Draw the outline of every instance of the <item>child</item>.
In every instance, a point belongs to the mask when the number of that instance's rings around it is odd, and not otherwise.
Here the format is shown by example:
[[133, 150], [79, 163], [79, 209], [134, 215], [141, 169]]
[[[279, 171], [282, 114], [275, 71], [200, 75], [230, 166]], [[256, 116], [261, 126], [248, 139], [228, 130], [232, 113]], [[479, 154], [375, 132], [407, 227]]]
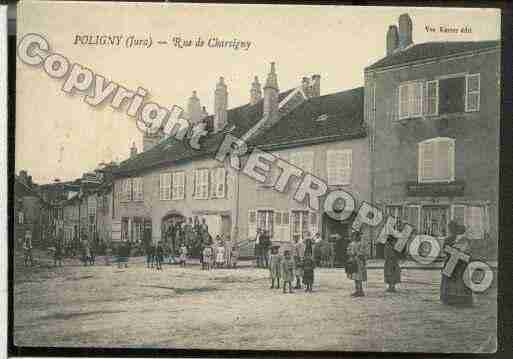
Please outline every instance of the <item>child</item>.
[[216, 253], [216, 267], [219, 268], [223, 266], [224, 262], [224, 258], [225, 254], [224, 251], [225, 249], [222, 243], [223, 242], [219, 242]]
[[180, 248], [180, 252], [179, 263], [184, 267], [186, 266], [187, 254], [187, 248], [185, 244], [183, 242]]
[[305, 284], [306, 288], [305, 287], [305, 292], [312, 292], [312, 287], [314, 279], [314, 273], [315, 263], [312, 257], [311, 253], [306, 253], [304, 259], [302, 263], [303, 269], [303, 283]]
[[293, 294], [292, 287], [292, 282], [294, 278], [295, 274], [295, 263], [293, 258], [292, 258], [289, 250], [284, 251], [284, 257], [281, 263], [281, 276], [283, 279], [283, 293], [286, 293], [286, 285], [289, 284], [289, 292]]
[[212, 259], [212, 255], [213, 255], [211, 246], [206, 246], [203, 250], [203, 256], [202, 269], [210, 270], [211, 263]]
[[[161, 242], [159, 241], [157, 244], [156, 248], [154, 249], [152, 249], [152, 251], [154, 250], [154, 257], [156, 266], [156, 270], [163, 270], [162, 265], [164, 258], [164, 248]], [[153, 268], [153, 263], [152, 266]]]
[[279, 246], [276, 245], [271, 247], [271, 252], [269, 270], [270, 270], [271, 282], [271, 289], [275, 288], [274, 286], [275, 282], [276, 279], [277, 282], [277, 286], [276, 288], [279, 289], [280, 288], [281, 266], [281, 262], [282, 258], [280, 254], [279, 253]]

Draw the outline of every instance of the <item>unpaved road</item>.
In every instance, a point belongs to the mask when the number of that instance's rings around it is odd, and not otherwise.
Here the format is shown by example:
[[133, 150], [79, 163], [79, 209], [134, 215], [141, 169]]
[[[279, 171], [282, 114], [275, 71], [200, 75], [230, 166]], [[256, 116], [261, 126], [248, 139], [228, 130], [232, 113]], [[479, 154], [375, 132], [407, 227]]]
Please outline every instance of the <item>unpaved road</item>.
[[475, 296], [475, 307], [467, 309], [447, 307], [438, 303], [440, 272], [429, 270], [405, 270], [399, 293], [383, 293], [383, 270], [370, 270], [365, 298], [351, 298], [352, 282], [347, 279], [342, 269], [317, 269], [313, 294], [297, 291], [293, 294], [284, 294], [279, 290], [270, 290], [267, 270], [249, 267], [202, 272], [198, 265], [185, 268], [167, 265], [162, 272], [149, 271], [140, 261], [123, 270], [113, 266], [82, 267], [72, 263], [58, 269], [38, 267], [27, 270], [17, 267], [15, 277], [14, 339], [16, 345], [27, 346], [78, 347], [83, 346], [106, 347], [236, 349], [379, 351], [454, 352], [496, 351], [496, 291]]

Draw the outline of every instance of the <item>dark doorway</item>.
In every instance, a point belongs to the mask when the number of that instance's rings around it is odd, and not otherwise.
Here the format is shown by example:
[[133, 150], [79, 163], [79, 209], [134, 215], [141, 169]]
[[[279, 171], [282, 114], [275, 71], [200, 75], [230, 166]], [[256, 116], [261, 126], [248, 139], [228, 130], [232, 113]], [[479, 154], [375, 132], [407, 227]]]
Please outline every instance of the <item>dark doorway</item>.
[[331, 239], [333, 234], [338, 234], [338, 239], [333, 242], [334, 256], [334, 267], [344, 267], [346, 260], [346, 252], [349, 241], [349, 222], [343, 222], [337, 221], [325, 214], [323, 214], [323, 219], [325, 238]]

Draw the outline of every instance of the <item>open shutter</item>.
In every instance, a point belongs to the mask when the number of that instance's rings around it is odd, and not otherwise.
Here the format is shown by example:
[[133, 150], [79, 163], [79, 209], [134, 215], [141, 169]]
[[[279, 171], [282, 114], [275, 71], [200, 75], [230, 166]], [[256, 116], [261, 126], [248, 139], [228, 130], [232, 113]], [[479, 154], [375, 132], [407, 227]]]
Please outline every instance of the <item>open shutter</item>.
[[249, 210], [248, 217], [248, 239], [252, 240], [256, 238], [257, 220], [256, 210]]
[[214, 168], [209, 171], [210, 173], [211, 183], [210, 190], [211, 198], [217, 198], [218, 196], [218, 168]]
[[451, 219], [455, 221], [459, 224], [461, 225], [465, 225], [465, 206], [463, 205], [452, 205], [451, 210]]
[[419, 233], [421, 233], [420, 222], [420, 206], [416, 205], [408, 205], [404, 208], [406, 208], [406, 217], [407, 223], [415, 229]]

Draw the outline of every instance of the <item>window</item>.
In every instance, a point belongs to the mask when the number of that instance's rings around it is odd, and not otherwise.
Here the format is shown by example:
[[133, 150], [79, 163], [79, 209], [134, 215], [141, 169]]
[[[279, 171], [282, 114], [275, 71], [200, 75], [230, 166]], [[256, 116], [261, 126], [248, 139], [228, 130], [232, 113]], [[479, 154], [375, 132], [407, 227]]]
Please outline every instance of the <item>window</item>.
[[159, 188], [159, 196], [160, 200], [170, 200], [171, 198], [171, 173], [161, 173], [160, 175]]
[[220, 168], [215, 168], [211, 170], [211, 178], [212, 182], [211, 187], [211, 198], [224, 198], [226, 194], [226, 171], [224, 167], [218, 167]]
[[418, 117], [422, 115], [423, 86], [423, 82], [410, 82], [399, 85], [399, 119]]
[[301, 242], [305, 237], [306, 232], [310, 230], [309, 225], [309, 212], [305, 210], [293, 210], [292, 213], [292, 239], [295, 241], [297, 238]]
[[272, 238], [274, 235], [274, 215], [273, 210], [258, 210], [257, 213], [257, 229], [263, 230], [267, 230]]
[[428, 81], [426, 84], [426, 97], [425, 114], [428, 115], [437, 115], [438, 113], [439, 100], [438, 89], [439, 83], [438, 85], [438, 80], [433, 80], [435, 81]]
[[208, 199], [209, 193], [209, 170], [207, 169], [197, 169], [195, 172], [195, 199]]
[[387, 206], [386, 208], [386, 212], [387, 216], [390, 216], [396, 218], [396, 221], [394, 225], [394, 229], [397, 230], [401, 230], [401, 223], [404, 219], [405, 220], [403, 212], [403, 207], [401, 206]]
[[172, 199], [175, 200], [180, 200], [185, 198], [185, 173], [182, 171], [178, 172], [174, 172], [172, 175]]
[[466, 94], [465, 111], [470, 112], [479, 111], [480, 105], [480, 74], [472, 74], [466, 76]]
[[138, 177], [133, 179], [133, 200], [136, 201], [143, 201], [143, 179], [142, 177]]
[[333, 150], [327, 151], [327, 162], [328, 184], [331, 185], [346, 185], [351, 183], [352, 167], [352, 149], [346, 150]]
[[88, 198], [88, 213], [91, 217], [92, 216], [96, 215], [96, 202], [95, 198], [91, 196], [91, 197]]
[[465, 236], [470, 239], [483, 239], [487, 228], [487, 223], [488, 223], [486, 207], [485, 206], [467, 205], [453, 205], [452, 210], [452, 219], [465, 226], [466, 229]]
[[132, 199], [132, 180], [129, 178], [122, 180], [121, 189], [121, 201], [124, 202], [131, 201]]
[[418, 232], [421, 234], [426, 234], [435, 237], [443, 237], [447, 236], [448, 228], [448, 207], [442, 206], [423, 206], [421, 212], [421, 230]]
[[287, 157], [289, 162], [303, 171], [307, 172], [312, 173], [313, 167], [314, 153], [311, 151], [299, 151], [297, 152], [293, 152], [289, 153]]
[[454, 164], [455, 140], [450, 138], [440, 138], [430, 139], [419, 143], [418, 148], [418, 181], [422, 183], [431, 182], [449, 182], [454, 181]]

